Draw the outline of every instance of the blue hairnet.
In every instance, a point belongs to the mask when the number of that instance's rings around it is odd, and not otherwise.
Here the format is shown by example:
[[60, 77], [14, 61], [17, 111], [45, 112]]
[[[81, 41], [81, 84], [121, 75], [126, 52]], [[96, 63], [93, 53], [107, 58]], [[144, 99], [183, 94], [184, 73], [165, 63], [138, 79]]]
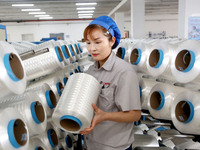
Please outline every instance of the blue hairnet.
[[116, 40], [112, 48], [112, 49], [116, 48], [119, 44], [121, 38], [121, 34], [119, 29], [116, 24], [114, 20], [108, 16], [101, 16], [97, 18], [90, 23], [90, 25], [92, 24], [96, 24], [101, 26], [108, 30], [110, 34], [116, 38]]

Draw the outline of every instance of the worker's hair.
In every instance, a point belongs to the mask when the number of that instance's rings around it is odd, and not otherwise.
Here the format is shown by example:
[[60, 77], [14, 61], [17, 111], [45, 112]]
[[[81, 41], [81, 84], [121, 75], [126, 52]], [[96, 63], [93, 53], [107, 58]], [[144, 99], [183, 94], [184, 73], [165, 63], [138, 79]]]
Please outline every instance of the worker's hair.
[[112, 36], [108, 31], [108, 30], [101, 26], [96, 24], [92, 24], [90, 25], [89, 25], [85, 28], [84, 33], [84, 40], [87, 40], [87, 35], [90, 35], [91, 34], [93, 30], [97, 29], [101, 29], [103, 33], [107, 38], [108, 36], [108, 40], [111, 41], [112, 40]]

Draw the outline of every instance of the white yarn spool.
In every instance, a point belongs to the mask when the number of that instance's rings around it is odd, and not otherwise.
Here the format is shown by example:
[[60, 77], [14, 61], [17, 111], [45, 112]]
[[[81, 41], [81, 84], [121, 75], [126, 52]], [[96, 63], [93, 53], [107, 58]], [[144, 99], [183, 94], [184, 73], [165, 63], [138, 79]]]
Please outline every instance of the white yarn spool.
[[45, 110], [42, 103], [41, 103], [40, 99], [36, 94], [32, 92], [29, 92], [22, 95], [17, 96], [6, 99], [5, 100], [4, 102], [0, 104], [0, 107], [3, 108], [8, 107], [12, 107], [19, 111], [23, 117], [28, 127], [30, 136], [37, 135], [41, 133], [46, 129], [47, 121], [46, 111]]
[[42, 139], [40, 139], [36, 137], [32, 138], [30, 138], [29, 149], [27, 150], [48, 150], [44, 144], [41, 140]]
[[186, 90], [186, 89], [179, 87], [166, 84], [162, 83], [157, 83], [157, 84], [153, 86], [149, 94], [148, 99], [148, 109], [151, 115], [155, 118], [160, 119], [171, 120], [171, 107], [174, 100], [178, 94]]
[[129, 58], [132, 48], [133, 44], [125, 42], [121, 42], [116, 49], [117, 49], [116, 53], [116, 57], [117, 56], [122, 59], [128, 62], [129, 62]]
[[0, 68], [1, 72], [0, 79], [0, 98], [13, 94], [21, 94], [25, 91], [26, 85], [26, 75], [24, 70], [24, 66], [21, 59], [13, 47], [9, 44], [5, 42], [1, 41], [0, 42]]
[[199, 99], [200, 95], [200, 93], [196, 92], [192, 92], [188, 90], [181, 93], [176, 97], [172, 104], [171, 113], [172, 121], [174, 125], [180, 132], [190, 134], [195, 134], [199, 135], [200, 133], [200, 125], [199, 121], [200, 107], [199, 108], [200, 103]]
[[200, 50], [199, 52], [200, 43], [199, 41], [191, 40], [187, 40], [183, 42], [182, 42], [176, 50], [175, 51], [172, 60], [171, 68], [172, 72], [173, 75], [176, 80], [177, 81], [181, 83], [198, 82], [200, 81]]
[[140, 78], [139, 81], [140, 91], [141, 105], [142, 109], [148, 110], [147, 101], [148, 103], [148, 97], [151, 90], [154, 85], [158, 83], [155, 81], [143, 78]]
[[81, 42], [83, 43], [78, 43], [78, 45], [80, 48], [78, 49], [81, 49], [83, 56], [88, 56], [89, 53], [86, 46], [86, 42]]
[[179, 45], [172, 45], [167, 42], [169, 41], [160, 41], [153, 45], [150, 49], [146, 64], [147, 65], [147, 69], [148, 73], [149, 74], [154, 77], [159, 77], [171, 80], [174, 80], [172, 75], [170, 67], [171, 63], [171, 58], [173, 54], [174, 49]]
[[135, 66], [136, 66], [137, 71], [143, 73], [147, 73], [146, 63], [148, 54], [149, 54], [149, 51], [151, 47], [151, 45], [144, 42], [140, 42], [142, 41], [138, 42], [132, 47], [132, 50], [130, 56], [130, 63], [134, 65]]
[[24, 64], [27, 77], [28, 80], [31, 80], [45, 75], [50, 74], [54, 72], [59, 68], [64, 68], [64, 57], [60, 48], [61, 47], [54, 47], [53, 45], [49, 44], [48, 46], [48, 43], [46, 47], [43, 46], [34, 48], [38, 50], [36, 52], [35, 50], [31, 56], [26, 56], [24, 53], [24, 56], [21, 56]]
[[47, 147], [48, 150], [52, 150], [56, 148], [58, 145], [58, 141], [59, 143], [57, 133], [55, 129], [50, 122], [49, 124], [48, 122], [47, 126], [46, 131], [42, 134], [37, 137], [38, 139], [39, 137], [44, 144], [46, 148]]
[[7, 108], [3, 109], [0, 109], [0, 119], [1, 117], [0, 124], [0, 150], [26, 150], [28, 149], [29, 139], [29, 132], [26, 123], [25, 124], [24, 119], [22, 116], [18, 111], [13, 108]]
[[93, 116], [93, 109], [91, 105], [92, 103], [96, 104], [98, 96], [100, 92], [100, 85], [96, 79], [90, 75], [83, 73], [76, 73], [78, 74], [74, 74], [69, 78], [65, 88], [61, 97], [57, 105], [52, 117], [55, 124], [62, 129], [71, 133], [78, 133], [83, 130], [87, 127], [91, 127], [90, 126]]
[[70, 52], [67, 46], [62, 40], [57, 40], [59, 41], [56, 41], [61, 48], [62, 52], [64, 56], [66, 65], [70, 64], [70, 55], [71, 57]]
[[73, 46], [73, 43], [72, 42], [68, 42], [66, 41], [67, 46], [70, 52], [72, 57], [71, 56], [72, 60], [70, 61], [74, 62], [80, 58], [79, 54], [78, 56], [77, 54], [78, 54], [75, 50]]
[[76, 54], [74, 50], [73, 48], [72, 50], [72, 47], [70, 43], [66, 41], [63, 41], [63, 42], [66, 46], [67, 50], [68, 49], [70, 57], [70, 61], [71, 63], [76, 61], [76, 57], [75, 54]]
[[43, 79], [36, 82], [33, 82], [35, 83], [29, 85], [28, 88], [29, 89], [35, 88], [41, 86], [45, 83], [49, 83], [48, 84], [51, 88], [55, 95], [57, 100], [58, 101], [61, 95], [64, 88], [63, 82], [63, 78], [64, 78], [63, 74], [58, 75], [60, 76], [48, 76], [45, 78], [43, 78]]
[[21, 54], [28, 51], [30, 50], [27, 50], [27, 47], [23, 45], [19, 44], [21, 43], [16, 42], [12, 42], [11, 44], [17, 52], [19, 54]]
[[40, 86], [33, 88], [29, 88], [28, 92], [29, 91], [32, 91], [38, 95], [43, 105], [47, 115], [47, 117], [51, 117], [55, 107], [56, 107], [57, 101], [56, 97], [53, 91], [49, 85], [45, 83], [41, 86]]

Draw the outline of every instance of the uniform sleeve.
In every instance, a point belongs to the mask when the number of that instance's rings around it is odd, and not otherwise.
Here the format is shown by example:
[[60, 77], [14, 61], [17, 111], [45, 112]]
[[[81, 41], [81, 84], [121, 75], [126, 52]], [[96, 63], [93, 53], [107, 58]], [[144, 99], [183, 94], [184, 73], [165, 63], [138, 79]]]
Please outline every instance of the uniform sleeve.
[[137, 76], [135, 72], [133, 71], [127, 71], [123, 73], [122, 74], [119, 79], [118, 84], [116, 88], [115, 95], [115, 101], [118, 108], [122, 111], [139, 110], [141, 110], [140, 96], [139, 89], [139, 84]]

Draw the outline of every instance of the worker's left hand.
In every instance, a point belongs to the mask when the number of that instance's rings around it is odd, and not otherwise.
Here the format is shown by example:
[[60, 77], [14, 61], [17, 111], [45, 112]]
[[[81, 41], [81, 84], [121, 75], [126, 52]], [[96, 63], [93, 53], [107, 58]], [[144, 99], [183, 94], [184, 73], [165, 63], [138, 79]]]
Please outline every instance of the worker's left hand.
[[100, 109], [94, 104], [92, 104], [92, 106], [95, 112], [95, 115], [92, 121], [90, 128], [86, 128], [82, 131], [80, 131], [80, 134], [84, 134], [85, 135], [91, 133], [91, 132], [94, 128], [94, 127], [100, 123], [100, 122], [105, 121], [106, 112], [105, 112]]

